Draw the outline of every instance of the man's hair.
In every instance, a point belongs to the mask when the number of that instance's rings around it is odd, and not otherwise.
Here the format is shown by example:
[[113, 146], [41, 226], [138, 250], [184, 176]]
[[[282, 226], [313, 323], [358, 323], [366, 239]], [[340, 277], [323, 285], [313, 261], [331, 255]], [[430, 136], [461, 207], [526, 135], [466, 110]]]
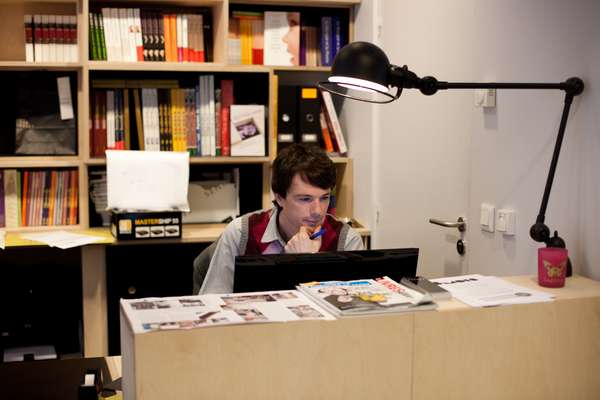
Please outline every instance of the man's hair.
[[294, 144], [280, 151], [273, 164], [271, 186], [273, 192], [285, 198], [291, 185], [292, 180], [295, 175], [299, 174], [302, 180], [313, 186], [323, 189], [332, 189], [336, 183], [336, 170], [332, 161], [322, 149], [313, 145]]

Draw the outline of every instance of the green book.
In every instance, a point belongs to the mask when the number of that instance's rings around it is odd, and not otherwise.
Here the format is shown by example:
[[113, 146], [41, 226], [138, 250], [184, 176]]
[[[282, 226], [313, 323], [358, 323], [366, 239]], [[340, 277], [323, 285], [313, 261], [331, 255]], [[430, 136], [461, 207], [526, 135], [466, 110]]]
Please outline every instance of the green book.
[[107, 54], [105, 36], [105, 32], [104, 27], [103, 18], [102, 14], [96, 14], [97, 35], [98, 35], [99, 50], [100, 60], [107, 60]]
[[98, 60], [98, 47], [96, 37], [96, 30], [94, 14], [90, 12], [89, 15], [89, 56], [91, 60]]

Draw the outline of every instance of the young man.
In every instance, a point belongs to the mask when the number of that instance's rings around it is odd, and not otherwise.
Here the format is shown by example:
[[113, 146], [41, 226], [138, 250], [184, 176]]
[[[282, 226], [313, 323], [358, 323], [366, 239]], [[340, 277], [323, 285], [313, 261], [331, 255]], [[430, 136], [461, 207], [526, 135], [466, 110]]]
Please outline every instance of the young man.
[[[313, 253], [321, 251], [350, 250], [363, 250], [363, 244], [360, 235], [346, 224], [338, 221], [327, 213], [329, 207], [332, 189], [336, 182], [336, 173], [334, 165], [324, 151], [314, 146], [307, 146], [296, 144], [281, 151], [274, 162], [272, 172], [272, 190], [275, 195], [275, 207], [266, 211], [259, 211], [237, 218], [228, 225], [217, 244], [207, 273], [199, 293], [230, 293], [233, 289], [234, 263], [236, 255], [274, 254], [285, 253]], [[315, 235], [319, 231], [321, 235]]]

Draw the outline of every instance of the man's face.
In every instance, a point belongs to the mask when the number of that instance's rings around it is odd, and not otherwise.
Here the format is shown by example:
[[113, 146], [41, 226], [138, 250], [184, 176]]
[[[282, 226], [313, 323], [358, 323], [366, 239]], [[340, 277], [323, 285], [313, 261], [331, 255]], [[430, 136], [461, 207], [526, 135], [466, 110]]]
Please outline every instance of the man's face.
[[275, 196], [278, 203], [282, 208], [279, 219], [280, 226], [287, 235], [294, 235], [303, 225], [310, 228], [314, 228], [322, 224], [328, 208], [330, 199], [331, 191], [314, 186], [302, 180], [298, 173], [293, 178], [286, 197], [284, 198], [278, 195]]

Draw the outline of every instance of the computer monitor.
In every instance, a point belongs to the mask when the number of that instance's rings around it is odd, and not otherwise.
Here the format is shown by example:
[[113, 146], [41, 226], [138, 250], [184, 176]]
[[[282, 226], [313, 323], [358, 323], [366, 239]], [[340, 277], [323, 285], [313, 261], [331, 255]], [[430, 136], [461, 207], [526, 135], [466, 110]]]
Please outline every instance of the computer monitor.
[[256, 255], [250, 256], [237, 256], [235, 260], [234, 285], [233, 292], [245, 292], [294, 289], [298, 284], [312, 281], [351, 280], [382, 277], [387, 276], [397, 281], [404, 277], [416, 277], [418, 254], [418, 248], [405, 248], [403, 249], [391, 249], [352, 251], [326, 252], [316, 253]]

